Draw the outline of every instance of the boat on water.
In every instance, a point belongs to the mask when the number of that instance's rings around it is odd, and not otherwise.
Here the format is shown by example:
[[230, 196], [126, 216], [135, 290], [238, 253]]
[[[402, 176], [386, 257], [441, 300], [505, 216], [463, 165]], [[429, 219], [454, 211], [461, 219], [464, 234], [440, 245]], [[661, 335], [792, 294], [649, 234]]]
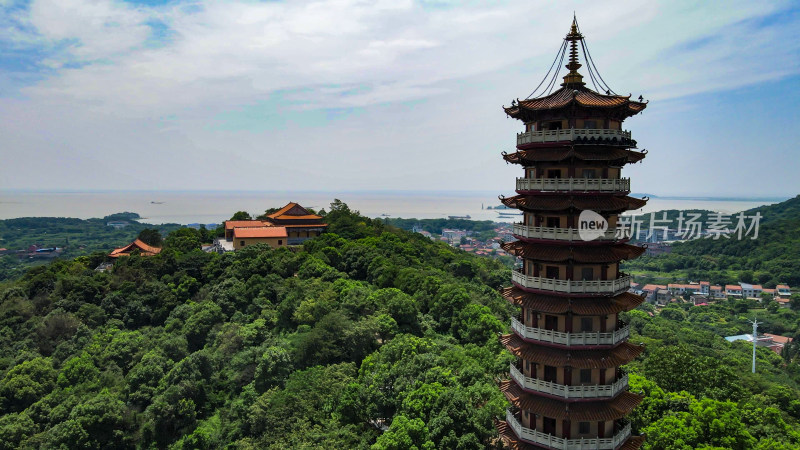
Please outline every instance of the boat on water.
[[448, 219], [453, 220], [457, 220], [461, 219], [462, 220], [466, 220], [471, 219], [471, 216], [469, 215], [465, 215], [467, 216], [448, 216]]
[[520, 216], [524, 214], [522, 212], [518, 213], [511, 213], [503, 212], [499, 212], [498, 215], [502, 217], [507, 216]]
[[151, 201], [151, 204], [163, 204], [166, 202]]

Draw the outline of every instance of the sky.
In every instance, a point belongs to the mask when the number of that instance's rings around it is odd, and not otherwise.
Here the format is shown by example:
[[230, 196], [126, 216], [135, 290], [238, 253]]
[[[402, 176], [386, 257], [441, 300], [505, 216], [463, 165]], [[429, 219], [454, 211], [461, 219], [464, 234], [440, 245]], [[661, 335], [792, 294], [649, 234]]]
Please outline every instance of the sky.
[[648, 109], [623, 124], [648, 154], [643, 162], [624, 168], [634, 191], [666, 196], [793, 196], [800, 193], [798, 146], [800, 139], [800, 3], [780, 1], [666, 2], [614, 1], [603, 2], [398, 0], [242, 1], [0, 0], [0, 189], [87, 190], [489, 191], [510, 195], [521, 169], [502, 161], [501, 151], [513, 151], [522, 123], [506, 117], [500, 107], [531, 93], [550, 67], [575, 14], [600, 74], [615, 92], [649, 99]]

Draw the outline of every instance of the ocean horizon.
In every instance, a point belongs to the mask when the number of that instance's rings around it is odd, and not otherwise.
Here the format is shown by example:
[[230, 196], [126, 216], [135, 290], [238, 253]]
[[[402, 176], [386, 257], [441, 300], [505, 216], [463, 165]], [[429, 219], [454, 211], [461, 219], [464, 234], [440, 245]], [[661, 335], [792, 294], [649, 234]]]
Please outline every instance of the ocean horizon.
[[[245, 211], [256, 215], [271, 207], [280, 207], [291, 201], [316, 209], [327, 209], [334, 199], [339, 199], [368, 217], [392, 217], [426, 219], [454, 216], [469, 216], [473, 220], [492, 220], [498, 222], [510, 222], [519, 219], [515, 217], [500, 217], [497, 210], [485, 208], [499, 206], [498, 193], [482, 191], [417, 191], [400, 190], [367, 191], [359, 190], [345, 191], [278, 191], [235, 190], [228, 191], [174, 190], [47, 190], [6, 189], [0, 191], [0, 219], [27, 217], [73, 217], [83, 219], [101, 217], [120, 212], [134, 212], [142, 216], [142, 222], [155, 224], [170, 223], [188, 224], [197, 223], [221, 223], [237, 211]], [[631, 196], [651, 196], [646, 206], [630, 213], [641, 214], [668, 209], [702, 209], [731, 214], [763, 205], [777, 203], [791, 196], [762, 197], [666, 196], [635, 193]], [[510, 197], [514, 191], [500, 192]]]

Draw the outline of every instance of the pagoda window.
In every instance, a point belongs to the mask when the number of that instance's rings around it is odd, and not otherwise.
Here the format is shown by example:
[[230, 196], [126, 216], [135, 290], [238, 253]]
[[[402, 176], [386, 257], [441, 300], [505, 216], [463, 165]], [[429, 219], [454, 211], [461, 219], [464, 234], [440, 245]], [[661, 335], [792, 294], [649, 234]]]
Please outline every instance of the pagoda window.
[[546, 220], [546, 227], [555, 228], [561, 227], [560, 226], [560, 221], [561, 223], [560, 217], [547, 217]]
[[581, 369], [579, 375], [580, 383], [584, 383], [588, 384], [592, 382], [592, 370], [590, 369]]
[[547, 174], [547, 178], [561, 178], [561, 169], [548, 169]]
[[547, 417], [543, 418], [543, 432], [546, 434], [556, 435], [556, 420], [552, 418], [548, 418]]
[[555, 331], [558, 329], [558, 317], [556, 316], [549, 315], [545, 315], [545, 329]]
[[591, 332], [593, 329], [593, 319], [590, 317], [583, 317], [580, 322], [580, 326], [581, 332]]
[[557, 382], [557, 368], [553, 366], [544, 366], [544, 378], [543, 376], [544, 381], [549, 382]]
[[559, 267], [555, 266], [546, 266], [545, 271], [545, 277], [548, 278], [559, 278], [559, 271], [560, 273]]
[[557, 121], [553, 121], [545, 123], [544, 126], [547, 130], [559, 130], [563, 128], [563, 124], [561, 120]]
[[591, 429], [590, 422], [579, 422], [578, 427], [578, 434], [584, 435], [589, 434]]
[[598, 128], [597, 123], [597, 121], [593, 120], [584, 120], [584, 129], [596, 129]]
[[581, 269], [581, 279], [584, 280], [593, 280], [594, 278], [594, 269], [591, 267], [585, 267]]
[[583, 169], [582, 174], [583, 177], [586, 178], [595, 178], [596, 176], [596, 170], [594, 169]]

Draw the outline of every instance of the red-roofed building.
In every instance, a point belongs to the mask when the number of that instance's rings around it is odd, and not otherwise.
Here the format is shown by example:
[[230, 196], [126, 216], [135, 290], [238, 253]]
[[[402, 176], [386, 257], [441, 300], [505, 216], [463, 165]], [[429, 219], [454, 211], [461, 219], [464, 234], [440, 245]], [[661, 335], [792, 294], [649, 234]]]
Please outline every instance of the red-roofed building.
[[734, 296], [741, 297], [742, 295], [742, 287], [738, 285], [725, 285], [725, 294], [728, 296]]
[[114, 249], [108, 256], [112, 258], [117, 258], [123, 256], [129, 256], [133, 253], [138, 251], [138, 254], [142, 256], [152, 256], [161, 252], [161, 248], [151, 246], [138, 239], [124, 247]]
[[260, 227], [237, 227], [233, 229], [233, 247], [237, 250], [247, 246], [261, 243], [265, 243], [274, 248], [282, 247], [288, 245], [288, 236], [286, 227], [268, 226]]
[[296, 245], [301, 244], [306, 240], [321, 235], [325, 230], [327, 226], [322, 217], [312, 213], [297, 203], [291, 202], [272, 214], [267, 215], [266, 222], [274, 226], [284, 227], [287, 229], [289, 245]]
[[776, 289], [778, 293], [778, 295], [787, 297], [791, 295], [791, 293], [790, 286], [784, 284], [780, 284], [776, 286]]
[[259, 220], [230, 220], [224, 222], [225, 228], [225, 238], [229, 241], [233, 239], [234, 229], [237, 228], [256, 228], [260, 227], [271, 226], [270, 223]]

